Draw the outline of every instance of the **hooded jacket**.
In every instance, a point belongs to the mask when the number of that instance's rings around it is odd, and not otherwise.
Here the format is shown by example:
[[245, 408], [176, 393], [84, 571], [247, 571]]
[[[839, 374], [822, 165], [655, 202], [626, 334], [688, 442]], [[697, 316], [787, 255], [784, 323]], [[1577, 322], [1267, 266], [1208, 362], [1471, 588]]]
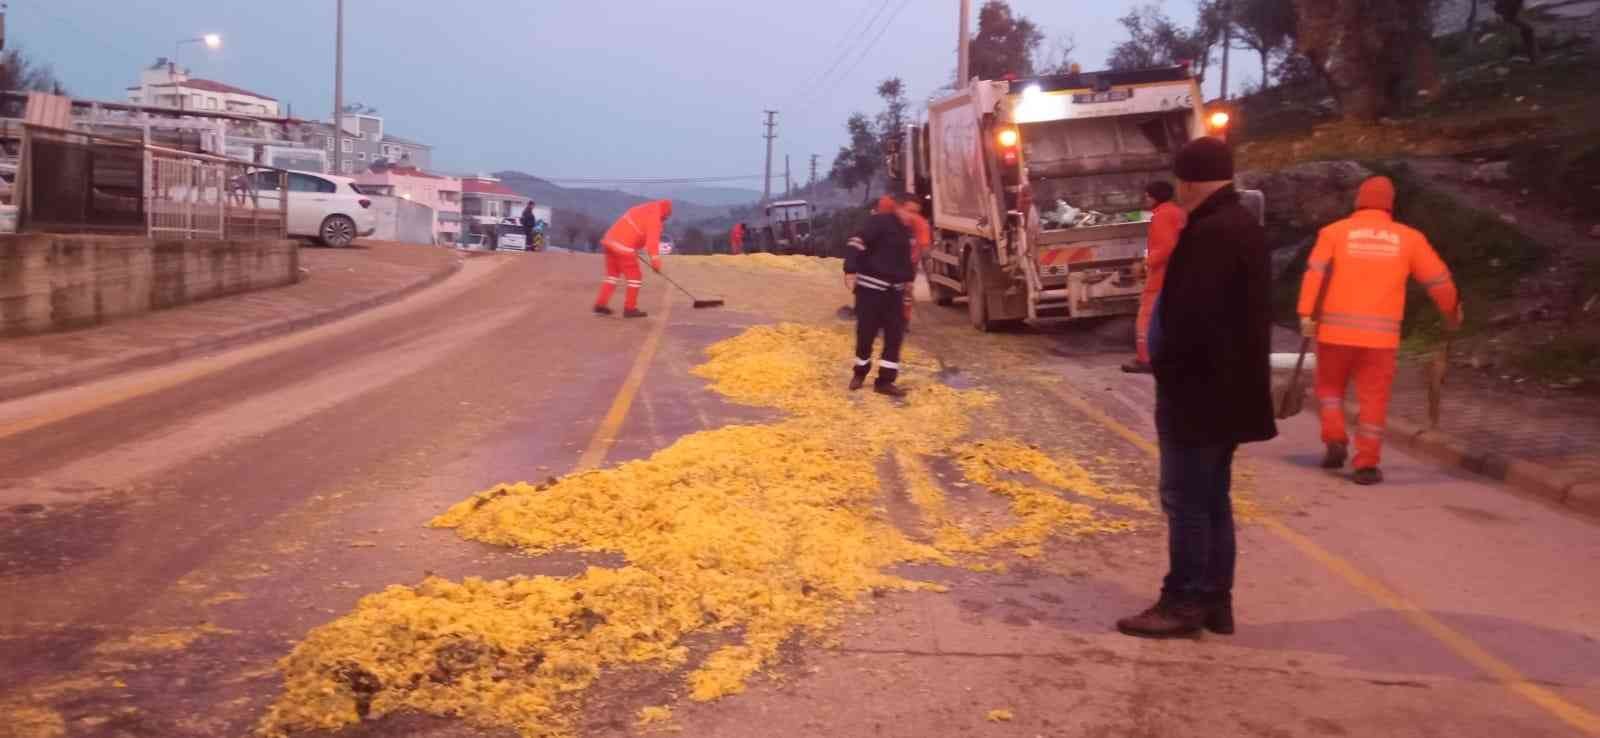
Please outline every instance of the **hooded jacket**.
[[637, 205], [630, 209], [609, 228], [602, 239], [602, 243], [608, 251], [631, 256], [643, 248], [652, 259], [659, 257], [659, 247], [664, 223], [671, 215], [673, 206], [671, 200], [658, 200]]
[[1310, 255], [1297, 310], [1302, 317], [1311, 317], [1327, 271], [1332, 270], [1319, 323], [1318, 340], [1330, 344], [1368, 348], [1397, 348], [1400, 342], [1408, 278], [1419, 281], [1443, 313], [1454, 315], [1459, 307], [1459, 295], [1448, 268], [1423, 234], [1394, 220], [1391, 214], [1395, 198], [1393, 183], [1386, 177], [1375, 177], [1364, 182], [1358, 193], [1354, 215], [1323, 228]]

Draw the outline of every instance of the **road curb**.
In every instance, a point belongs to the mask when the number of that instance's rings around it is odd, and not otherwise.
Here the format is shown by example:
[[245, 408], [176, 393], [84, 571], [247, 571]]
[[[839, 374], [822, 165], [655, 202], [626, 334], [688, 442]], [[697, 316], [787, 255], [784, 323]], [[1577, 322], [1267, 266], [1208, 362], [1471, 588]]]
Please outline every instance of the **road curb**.
[[1501, 482], [1514, 489], [1587, 514], [1600, 516], [1600, 480], [1587, 479], [1578, 474], [1556, 470], [1545, 465], [1472, 446], [1458, 437], [1405, 420], [1390, 419], [1386, 436], [1389, 442], [1408, 449], [1448, 466], [1454, 466]]
[[460, 271], [465, 258], [450, 259], [448, 264], [398, 288], [306, 315], [271, 321], [220, 334], [204, 336], [167, 346], [117, 358], [83, 364], [47, 373], [35, 378], [0, 384], [0, 402], [86, 383], [121, 373], [163, 365], [199, 354], [233, 348], [327, 324], [395, 302], [441, 282]]

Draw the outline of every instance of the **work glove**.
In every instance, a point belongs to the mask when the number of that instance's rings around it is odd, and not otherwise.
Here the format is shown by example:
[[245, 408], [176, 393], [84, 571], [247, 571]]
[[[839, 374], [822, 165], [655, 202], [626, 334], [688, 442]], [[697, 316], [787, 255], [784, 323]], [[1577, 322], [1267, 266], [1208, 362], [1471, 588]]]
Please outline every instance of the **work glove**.
[[656, 273], [660, 273], [663, 267], [663, 263], [660, 257], [656, 256], [651, 258], [650, 263], [651, 267]]
[[1315, 340], [1317, 338], [1319, 325], [1316, 321], [1308, 317], [1302, 317], [1300, 320], [1300, 332], [1303, 337]]
[[1464, 304], [1459, 302], [1454, 314], [1445, 317], [1445, 327], [1448, 331], [1453, 332], [1459, 331], [1464, 323]]

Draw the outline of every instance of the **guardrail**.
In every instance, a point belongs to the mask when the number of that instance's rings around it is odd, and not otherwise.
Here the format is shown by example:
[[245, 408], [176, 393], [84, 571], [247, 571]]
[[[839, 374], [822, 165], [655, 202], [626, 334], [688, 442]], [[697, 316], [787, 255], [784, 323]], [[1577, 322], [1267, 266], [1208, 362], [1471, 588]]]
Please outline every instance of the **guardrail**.
[[134, 141], [25, 124], [16, 187], [19, 232], [84, 233], [146, 236], [151, 238], [253, 240], [286, 238], [287, 229], [287, 171], [223, 157], [169, 149]]

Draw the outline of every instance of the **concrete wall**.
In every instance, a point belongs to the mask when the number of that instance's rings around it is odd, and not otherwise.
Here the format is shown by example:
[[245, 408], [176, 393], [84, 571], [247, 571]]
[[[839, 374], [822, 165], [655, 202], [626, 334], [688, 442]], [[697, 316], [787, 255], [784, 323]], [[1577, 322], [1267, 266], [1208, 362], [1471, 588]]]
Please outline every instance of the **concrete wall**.
[[396, 197], [369, 194], [376, 223], [376, 229], [371, 239], [430, 245], [436, 243], [435, 211], [428, 206]]
[[151, 240], [146, 238], [39, 234], [0, 235], [0, 335], [17, 335], [90, 326], [115, 318], [241, 292], [291, 284], [299, 280], [299, 242], [292, 241]]

